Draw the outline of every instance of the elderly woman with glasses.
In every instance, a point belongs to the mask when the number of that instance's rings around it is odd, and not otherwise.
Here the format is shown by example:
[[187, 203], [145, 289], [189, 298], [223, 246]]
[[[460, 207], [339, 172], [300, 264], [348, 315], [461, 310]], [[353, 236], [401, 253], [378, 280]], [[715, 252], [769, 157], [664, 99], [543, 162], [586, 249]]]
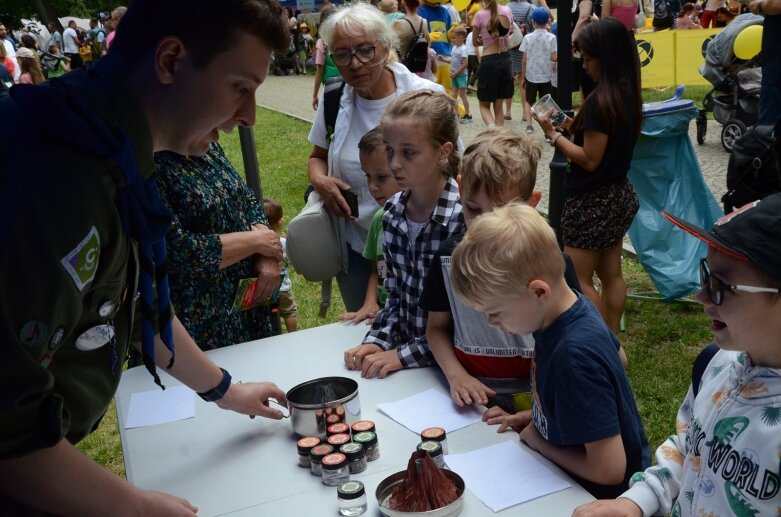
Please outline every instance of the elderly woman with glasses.
[[[351, 312], [357, 311], [363, 304], [372, 263], [362, 255], [372, 217], [379, 207], [369, 191], [365, 175], [360, 166], [358, 151], [358, 142], [364, 134], [378, 125], [385, 108], [397, 96], [408, 91], [422, 89], [444, 90], [441, 86], [412, 74], [397, 59], [394, 49], [397, 44], [397, 36], [380, 11], [368, 3], [361, 2], [339, 8], [318, 30], [334, 62], [346, 83], [341, 95], [339, 112], [333, 128], [326, 128], [324, 102], [320, 102], [314, 123], [307, 139], [314, 145], [308, 163], [308, 176], [313, 187], [322, 197], [331, 214], [339, 219], [338, 232], [346, 267], [336, 278], [346, 309]], [[348, 189], [358, 196], [358, 214], [352, 213], [340, 190]]]

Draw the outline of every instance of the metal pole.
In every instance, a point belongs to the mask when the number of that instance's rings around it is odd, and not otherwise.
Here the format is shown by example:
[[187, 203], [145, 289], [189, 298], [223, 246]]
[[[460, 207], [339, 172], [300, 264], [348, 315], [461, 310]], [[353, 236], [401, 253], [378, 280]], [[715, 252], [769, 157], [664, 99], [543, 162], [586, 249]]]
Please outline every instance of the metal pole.
[[[557, 50], [558, 60], [557, 75], [558, 79], [557, 98], [557, 103], [568, 116], [572, 116], [572, 46], [571, 42], [572, 20], [572, 14], [570, 8], [570, 2], [560, 1], [557, 13]], [[548, 210], [548, 219], [555, 231], [560, 244], [563, 246], [560, 228], [561, 215], [565, 198], [563, 185], [568, 165], [566, 157], [557, 148], [550, 163], [550, 176]]]
[[257, 197], [258, 201], [262, 203], [263, 195], [261, 183], [259, 175], [259, 170], [255, 146], [254, 136], [251, 127], [239, 126], [238, 130], [245, 174], [247, 183]]

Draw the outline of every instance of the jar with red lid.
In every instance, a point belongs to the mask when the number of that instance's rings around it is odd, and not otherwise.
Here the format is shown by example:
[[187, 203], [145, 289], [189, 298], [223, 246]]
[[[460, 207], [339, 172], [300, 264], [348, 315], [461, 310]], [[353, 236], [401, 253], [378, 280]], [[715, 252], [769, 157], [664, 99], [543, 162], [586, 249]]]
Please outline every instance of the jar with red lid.
[[334, 450], [333, 446], [328, 444], [321, 444], [312, 448], [310, 452], [310, 456], [311, 472], [313, 475], [320, 476], [322, 475], [322, 462], [325, 456], [331, 454]]
[[346, 423], [342, 422], [338, 422], [332, 424], [327, 427], [326, 432], [326, 436], [331, 436], [337, 434], [348, 434], [349, 436], [350, 430], [350, 426]]
[[420, 434], [421, 441], [434, 441], [439, 442], [442, 448], [443, 455], [448, 453], [446, 433], [444, 429], [439, 427], [432, 427], [423, 430]]
[[339, 452], [335, 452], [326, 456], [322, 459], [322, 483], [327, 486], [338, 486], [350, 480], [350, 475], [348, 461], [346, 455]]
[[350, 435], [348, 434], [341, 433], [332, 435], [327, 438], [327, 442], [333, 446], [337, 449], [341, 446], [351, 441]]
[[314, 436], [308, 436], [302, 438], [297, 441], [297, 448], [299, 456], [299, 466], [306, 468], [311, 468], [310, 453], [313, 448], [321, 443], [321, 438]]
[[352, 424], [352, 431], [354, 435], [361, 432], [376, 432], [375, 425], [373, 421], [367, 420], [361, 420]]

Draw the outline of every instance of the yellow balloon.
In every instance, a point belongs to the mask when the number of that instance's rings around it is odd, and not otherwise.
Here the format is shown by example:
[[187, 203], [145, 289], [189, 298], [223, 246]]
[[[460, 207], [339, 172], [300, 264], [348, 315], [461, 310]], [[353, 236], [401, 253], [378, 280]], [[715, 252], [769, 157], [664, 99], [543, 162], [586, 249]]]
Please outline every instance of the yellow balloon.
[[763, 25], [753, 25], [742, 29], [735, 39], [733, 46], [734, 53], [737, 58], [747, 60], [752, 58], [758, 54], [761, 50], [761, 45], [763, 30]]
[[453, 0], [452, 2], [454, 7], [459, 11], [462, 11], [468, 7], [470, 3], [470, 0]]

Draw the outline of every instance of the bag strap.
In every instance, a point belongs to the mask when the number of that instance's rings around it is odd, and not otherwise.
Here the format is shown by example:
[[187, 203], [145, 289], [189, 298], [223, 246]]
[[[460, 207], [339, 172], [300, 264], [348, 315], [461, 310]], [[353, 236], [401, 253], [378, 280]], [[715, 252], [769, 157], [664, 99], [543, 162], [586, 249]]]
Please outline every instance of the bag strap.
[[709, 363], [715, 355], [720, 349], [716, 343], [709, 343], [698, 355], [694, 362], [691, 377], [691, 385], [694, 397], [695, 399], [697, 396], [702, 378]]
[[341, 97], [345, 87], [346, 83], [341, 77], [332, 77], [325, 81], [323, 98], [324, 106], [324, 118], [326, 130], [326, 139], [330, 146], [330, 143], [335, 129], [335, 125], [339, 110]]
[[[417, 35], [417, 33], [415, 30], [414, 26], [410, 20], [406, 18], [402, 18], [410, 25], [412, 32], [413, 30], [413, 37]], [[422, 29], [422, 20], [421, 22], [421, 31]]]
[[329, 279], [321, 282], [321, 300], [319, 312], [319, 317], [322, 318], [326, 317], [331, 301], [332, 287], [332, 283], [333, 279]]

